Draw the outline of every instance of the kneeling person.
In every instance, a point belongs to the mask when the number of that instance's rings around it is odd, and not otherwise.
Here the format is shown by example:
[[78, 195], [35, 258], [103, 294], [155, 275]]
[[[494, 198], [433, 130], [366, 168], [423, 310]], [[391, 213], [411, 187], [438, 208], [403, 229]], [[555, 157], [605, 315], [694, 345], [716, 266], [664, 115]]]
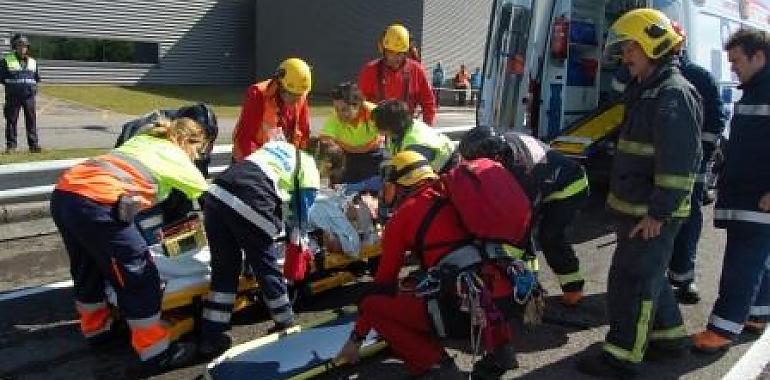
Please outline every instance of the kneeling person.
[[[235, 300], [243, 255], [257, 277], [266, 304], [278, 330], [294, 325], [294, 315], [287, 291], [286, 281], [278, 264], [280, 254], [274, 240], [284, 229], [283, 203], [290, 202], [292, 215], [299, 220], [307, 221], [309, 209], [315, 199], [320, 180], [314, 159], [287, 142], [275, 141], [266, 144], [240, 162], [234, 164], [214, 180], [203, 200], [205, 227], [211, 252], [211, 290], [204, 302], [201, 343], [199, 349], [202, 356], [215, 356], [229, 347], [231, 339], [223, 332], [228, 329]], [[294, 228], [302, 228], [294, 223]]]

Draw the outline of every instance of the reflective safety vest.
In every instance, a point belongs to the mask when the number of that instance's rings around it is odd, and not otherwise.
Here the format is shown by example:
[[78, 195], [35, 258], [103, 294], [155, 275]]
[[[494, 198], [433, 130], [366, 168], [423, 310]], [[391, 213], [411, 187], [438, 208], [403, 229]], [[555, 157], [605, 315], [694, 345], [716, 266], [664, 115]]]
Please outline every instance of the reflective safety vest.
[[390, 138], [387, 144], [387, 148], [392, 156], [402, 151], [410, 150], [421, 154], [429, 160], [434, 171], [441, 172], [449, 162], [454, 151], [454, 145], [448, 137], [419, 120], [412, 120], [412, 124], [407, 130], [401, 140]]
[[31, 96], [35, 94], [37, 82], [36, 79], [37, 67], [37, 63], [35, 59], [31, 57], [27, 57], [26, 66], [19, 60], [15, 52], [11, 52], [4, 56], [5, 64], [8, 70], [8, 77], [4, 79], [6, 90], [9, 94], [19, 96]]
[[56, 185], [56, 189], [77, 194], [102, 204], [115, 204], [122, 195], [129, 194], [140, 198], [142, 209], [146, 209], [165, 199], [173, 188], [180, 190], [190, 199], [196, 199], [207, 189], [208, 185], [204, 177], [181, 148], [167, 140], [146, 135], [139, 135], [129, 140], [123, 145], [107, 154], [93, 158], [75, 166], [63, 174]]
[[294, 179], [296, 174], [299, 188], [316, 189], [320, 188], [320, 177], [314, 158], [286, 142], [274, 141], [266, 144], [245, 159], [256, 164], [271, 180], [275, 187], [275, 191], [283, 202], [288, 202], [290, 198], [290, 192], [295, 189]]

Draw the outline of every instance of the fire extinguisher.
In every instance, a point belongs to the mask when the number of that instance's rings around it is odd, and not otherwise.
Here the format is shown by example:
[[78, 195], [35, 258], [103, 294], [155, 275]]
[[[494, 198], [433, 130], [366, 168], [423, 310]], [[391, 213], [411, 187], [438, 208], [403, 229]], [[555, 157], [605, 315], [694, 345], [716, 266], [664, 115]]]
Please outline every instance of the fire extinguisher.
[[551, 56], [555, 59], [566, 59], [567, 56], [568, 46], [569, 20], [563, 15], [555, 19], [552, 27], [551, 40]]

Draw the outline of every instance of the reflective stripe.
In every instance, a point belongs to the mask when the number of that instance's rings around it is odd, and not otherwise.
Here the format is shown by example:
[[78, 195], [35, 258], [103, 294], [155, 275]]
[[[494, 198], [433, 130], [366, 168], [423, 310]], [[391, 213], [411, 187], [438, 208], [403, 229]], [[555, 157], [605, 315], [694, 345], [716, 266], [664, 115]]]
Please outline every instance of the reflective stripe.
[[627, 84], [623, 82], [616, 78], [613, 78], [611, 82], [611, 88], [615, 91], [620, 93], [624, 92], [627, 86]]
[[211, 302], [219, 304], [228, 305], [234, 304], [236, 297], [236, 293], [228, 293], [222, 292], [210, 291], [207, 296], [207, 300]]
[[655, 147], [651, 144], [644, 143], [631, 141], [622, 139], [618, 139], [617, 149], [624, 153], [643, 156], [653, 156], [655, 153]]
[[671, 271], [668, 272], [668, 276], [671, 280], [679, 282], [692, 281], [695, 277], [695, 271], [693, 270], [688, 271], [688, 272], [681, 274]]
[[107, 155], [116, 158], [127, 163], [141, 174], [145, 179], [148, 183], [153, 184], [157, 188], [158, 182], [153, 174], [145, 165], [145, 164], [133, 157], [121, 152], [117, 151], [112, 151]]
[[516, 135], [522, 142], [526, 147], [530, 155], [531, 161], [534, 164], [540, 163], [546, 160], [547, 151], [544, 147], [539, 140], [527, 135]]
[[707, 179], [707, 175], [704, 173], [700, 173], [695, 176], [695, 182], [698, 183], [705, 183]]
[[691, 191], [695, 183], [695, 179], [694, 175], [688, 175], [684, 176], [680, 175], [664, 174], [656, 174], [654, 180], [655, 185], [661, 187], [679, 190]]
[[107, 332], [111, 330], [113, 319], [110, 317], [104, 321], [103, 327], [94, 330], [86, 331], [82, 331], [84, 336], [87, 338], [92, 338]]
[[720, 220], [729, 220], [751, 222], [766, 224], [770, 224], [770, 213], [766, 212], [742, 210], [724, 209], [716, 209], [714, 212], [715, 219]]
[[621, 360], [628, 361], [634, 363], [639, 363], [642, 361], [644, 350], [648, 336], [648, 330], [652, 309], [652, 302], [648, 300], [641, 301], [639, 318], [637, 322], [636, 333], [633, 346], [630, 351], [616, 346], [609, 343], [605, 343], [603, 349], [617, 358]]
[[550, 194], [546, 197], [544, 199], [545, 202], [564, 199], [568, 198], [581, 192], [585, 189], [589, 187], [588, 180], [585, 173], [581, 178], [562, 189], [562, 190], [554, 192]]
[[563, 286], [571, 283], [580, 282], [584, 281], [584, 276], [583, 278], [581, 271], [577, 271], [572, 273], [568, 274], [561, 275], [557, 274], [558, 279], [561, 286]]
[[751, 105], [738, 103], [735, 107], [735, 112], [737, 115], [758, 116], [770, 116], [770, 105], [766, 104], [757, 104]]
[[507, 255], [512, 257], [516, 259], [520, 259], [523, 258], [525, 252], [523, 249], [507, 244], [502, 244], [501, 246], [503, 250]]
[[644, 90], [641, 94], [641, 98], [657, 98], [660, 91], [660, 87]]
[[94, 303], [85, 303], [77, 301], [76, 302], [76, 307], [79, 311], [81, 310], [89, 312], [91, 312], [104, 308], [108, 307], [107, 306], [106, 302], [103, 301]]
[[750, 309], [750, 315], [753, 316], [770, 316], [770, 306], [752, 306]]
[[743, 328], [743, 324], [738, 323], [719, 317], [712, 313], [709, 318], [708, 324], [723, 330], [727, 331], [736, 335], [740, 334]]
[[[619, 199], [613, 192], [608, 195], [607, 203], [612, 209], [628, 215], [643, 217], [647, 215], [648, 210], [648, 206], [643, 204], [634, 204]], [[679, 208], [673, 211], [671, 215], [674, 217], [688, 217], [690, 213], [689, 197], [685, 197], [682, 201]]]
[[138, 319], [127, 319], [128, 324], [130, 328], [135, 329], [139, 329], [146, 328], [150, 327], [159, 322], [160, 318], [160, 312], [154, 315], [146, 318]]
[[265, 302], [269, 309], [277, 309], [283, 307], [290, 304], [290, 301], [287, 294], [282, 294], [282, 295], [275, 299], [269, 299], [265, 296]]
[[37, 82], [33, 79], [12, 79], [10, 78], [5, 80], [5, 83], [10, 84], [34, 84]]
[[289, 309], [283, 312], [279, 313], [277, 313], [272, 315], [274, 321], [281, 324], [287, 324], [287, 323], [292, 321], [294, 317], [294, 316], [293, 312], [291, 308], [287, 308]]
[[653, 330], [650, 334], [649, 339], [674, 339], [683, 338], [689, 336], [684, 325], [679, 325], [674, 327], [666, 329], [657, 330]]
[[141, 220], [139, 223], [140, 226], [145, 229], [148, 229], [161, 226], [163, 223], [163, 216], [161, 215], [155, 215]]
[[705, 132], [705, 131], [701, 133], [701, 141], [703, 142], [716, 143], [719, 139], [720, 135], [715, 133], [709, 132]]
[[156, 343], [152, 345], [147, 347], [140, 352], [140, 360], [145, 361], [151, 359], [167, 350], [170, 344], [170, 341], [168, 337], [160, 340]]
[[274, 237], [278, 235], [280, 231], [268, 220], [250, 207], [234, 195], [225, 189], [215, 184], [211, 184], [207, 192], [230, 207], [240, 215], [262, 230], [271, 237]]
[[230, 312], [223, 311], [206, 308], [202, 309], [202, 318], [209, 321], [226, 324], [230, 322], [230, 320], [232, 313]]

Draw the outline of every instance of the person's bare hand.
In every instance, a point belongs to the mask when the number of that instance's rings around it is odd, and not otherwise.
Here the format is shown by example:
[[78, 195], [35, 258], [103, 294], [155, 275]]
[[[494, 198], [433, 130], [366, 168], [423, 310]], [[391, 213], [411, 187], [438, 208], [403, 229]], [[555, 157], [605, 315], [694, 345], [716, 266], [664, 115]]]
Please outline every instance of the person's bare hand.
[[663, 222], [657, 220], [649, 216], [645, 216], [629, 233], [629, 239], [633, 239], [638, 233], [642, 239], [647, 240], [654, 238], [660, 235]]

